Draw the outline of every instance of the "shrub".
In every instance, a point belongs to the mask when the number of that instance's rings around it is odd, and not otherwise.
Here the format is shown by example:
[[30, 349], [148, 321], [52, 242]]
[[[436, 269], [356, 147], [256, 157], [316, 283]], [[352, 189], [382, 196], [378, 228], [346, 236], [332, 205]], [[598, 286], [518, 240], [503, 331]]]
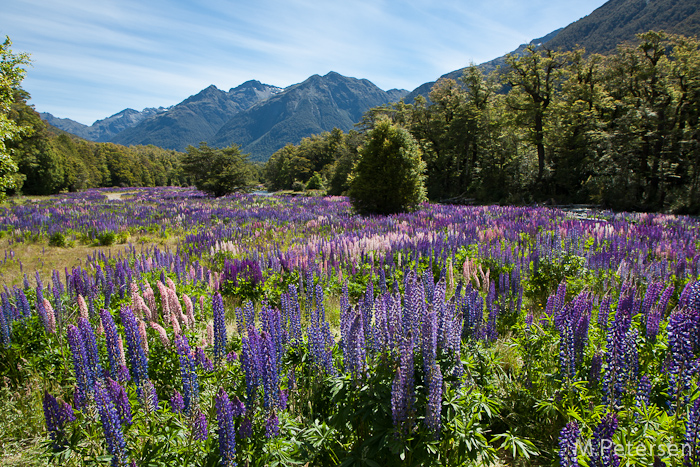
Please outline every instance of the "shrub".
[[355, 209], [362, 214], [387, 214], [415, 210], [420, 203], [426, 200], [426, 193], [424, 182], [425, 163], [421, 160], [421, 151], [416, 141], [407, 130], [396, 126], [387, 120], [382, 120], [369, 132], [367, 144], [360, 150], [360, 158], [351, 175], [349, 195]]
[[306, 189], [311, 190], [319, 190], [323, 189], [324, 185], [323, 180], [321, 176], [317, 171], [309, 180], [306, 185]]
[[99, 245], [104, 246], [108, 246], [113, 245], [116, 239], [116, 235], [114, 232], [110, 231], [106, 231], [97, 235], [97, 238]]
[[67, 246], [66, 238], [64, 234], [61, 232], [55, 232], [50, 236], [49, 240], [49, 244], [50, 246], [61, 247], [63, 248]]

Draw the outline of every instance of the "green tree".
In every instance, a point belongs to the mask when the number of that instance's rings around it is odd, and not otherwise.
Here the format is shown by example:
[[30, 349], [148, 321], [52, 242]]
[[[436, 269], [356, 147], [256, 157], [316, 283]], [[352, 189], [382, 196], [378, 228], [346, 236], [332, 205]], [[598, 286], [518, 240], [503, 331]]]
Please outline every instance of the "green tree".
[[16, 193], [20, 191], [25, 194], [40, 195], [46, 195], [59, 192], [64, 186], [65, 170], [64, 156], [53, 146], [52, 141], [55, 137], [50, 134], [45, 124], [37, 113], [25, 103], [26, 93], [18, 91], [12, 109], [9, 113], [9, 117], [22, 131], [21, 135], [6, 143], [6, 147], [11, 151], [13, 159], [19, 168], [16, 179], [23, 179], [16, 181], [14, 189]]
[[26, 73], [24, 66], [30, 63], [28, 54], [14, 54], [10, 48], [12, 44], [8, 36], [0, 47], [0, 193], [3, 197], [5, 192], [15, 186], [15, 178], [18, 168], [5, 143], [11, 140], [21, 132], [21, 128], [16, 125], [8, 116], [16, 93]]
[[426, 199], [424, 182], [425, 164], [422, 160], [420, 148], [415, 140], [408, 131], [393, 124], [387, 118], [377, 122], [374, 128], [368, 132], [366, 145], [360, 149], [360, 157], [350, 177], [350, 190], [349, 195], [356, 210], [363, 214], [389, 214], [416, 209], [419, 204]]
[[551, 173], [551, 194], [558, 202], [589, 203], [592, 187], [591, 181], [601, 167], [597, 162], [599, 149], [605, 140], [600, 136], [604, 133], [603, 114], [610, 109], [603, 89], [602, 70], [603, 56], [595, 55], [584, 58], [584, 50], [573, 51], [571, 63], [565, 71], [565, 80], [562, 85], [561, 97], [552, 104], [551, 126], [552, 153], [550, 169]]
[[197, 188], [216, 197], [222, 196], [247, 188], [251, 182], [251, 170], [247, 155], [241, 154], [239, 147], [234, 145], [221, 149], [209, 147], [206, 143], [202, 142], [198, 148], [189, 145], [183, 158], [183, 169]]
[[306, 186], [306, 189], [311, 190], [320, 190], [324, 188], [324, 182], [322, 176], [317, 172], [314, 173], [314, 174], [309, 180]]
[[541, 185], [545, 172], [546, 153], [545, 148], [545, 122], [548, 115], [548, 108], [555, 98], [560, 82], [562, 68], [567, 64], [570, 54], [557, 52], [546, 49], [542, 51], [536, 50], [535, 46], [529, 45], [521, 56], [510, 55], [506, 56], [507, 71], [504, 76], [505, 83], [512, 87], [508, 95], [508, 102], [511, 108], [520, 114], [523, 120], [530, 128], [530, 140], [536, 149], [537, 155], [537, 183]]
[[328, 195], [343, 195], [347, 193], [349, 189], [349, 183], [348, 179], [354, 166], [359, 159], [359, 154], [358, 150], [362, 145], [364, 141], [364, 135], [352, 129], [348, 134], [344, 135], [343, 142], [336, 146], [336, 159], [330, 168], [328, 187]]

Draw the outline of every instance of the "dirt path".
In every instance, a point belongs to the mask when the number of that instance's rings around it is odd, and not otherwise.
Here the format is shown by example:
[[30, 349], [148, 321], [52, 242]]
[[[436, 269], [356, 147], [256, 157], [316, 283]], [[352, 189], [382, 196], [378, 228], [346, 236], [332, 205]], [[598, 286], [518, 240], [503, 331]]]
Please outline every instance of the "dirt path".
[[133, 192], [110, 192], [104, 193], [104, 194], [108, 200], [120, 200], [124, 195], [128, 195], [136, 193], [136, 192], [131, 191]]

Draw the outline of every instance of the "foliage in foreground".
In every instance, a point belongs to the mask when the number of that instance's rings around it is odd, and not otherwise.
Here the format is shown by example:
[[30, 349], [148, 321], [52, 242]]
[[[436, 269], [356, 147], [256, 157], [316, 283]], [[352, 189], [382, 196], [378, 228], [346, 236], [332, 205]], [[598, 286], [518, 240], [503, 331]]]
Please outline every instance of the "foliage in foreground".
[[540, 208], [424, 206], [415, 213], [365, 218], [352, 215], [348, 200], [245, 196], [209, 199], [187, 190], [148, 190], [131, 200], [102, 204], [96, 191], [58, 209], [55, 204], [6, 207], [2, 220], [14, 242], [44, 241], [21, 233], [45, 228], [46, 217], [56, 218], [55, 228], [78, 232], [130, 209], [141, 214], [128, 222], [160, 226], [194, 212], [176, 252], [130, 247], [114, 254], [94, 253], [80, 266], [55, 271], [50, 277], [28, 274], [0, 293], [0, 371], [3, 375], [1, 425], [4, 446], [41, 438], [47, 463], [55, 465], [284, 465], [658, 465], [698, 465], [698, 378], [700, 295], [697, 220], [645, 214], [590, 213], [583, 220], [558, 210]]

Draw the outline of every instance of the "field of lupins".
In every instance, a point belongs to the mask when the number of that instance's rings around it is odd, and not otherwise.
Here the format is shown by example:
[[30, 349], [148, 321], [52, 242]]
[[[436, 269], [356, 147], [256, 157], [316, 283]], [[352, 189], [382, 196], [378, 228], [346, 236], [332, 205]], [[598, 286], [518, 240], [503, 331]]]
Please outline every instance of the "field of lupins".
[[[0, 294], [0, 440], [2, 465], [222, 466], [275, 465], [560, 465], [565, 466], [700, 465], [700, 221], [664, 215], [600, 212], [574, 213], [550, 208], [424, 205], [417, 212], [387, 217], [356, 217], [346, 198], [235, 195], [214, 200], [187, 188], [131, 188], [118, 200], [108, 200], [103, 189], [3, 205], [0, 212], [4, 259], [0, 264], [4, 287]], [[56, 252], [88, 247], [85, 258], [46, 270], [27, 270], [32, 259], [16, 253], [29, 244], [47, 258]]]

